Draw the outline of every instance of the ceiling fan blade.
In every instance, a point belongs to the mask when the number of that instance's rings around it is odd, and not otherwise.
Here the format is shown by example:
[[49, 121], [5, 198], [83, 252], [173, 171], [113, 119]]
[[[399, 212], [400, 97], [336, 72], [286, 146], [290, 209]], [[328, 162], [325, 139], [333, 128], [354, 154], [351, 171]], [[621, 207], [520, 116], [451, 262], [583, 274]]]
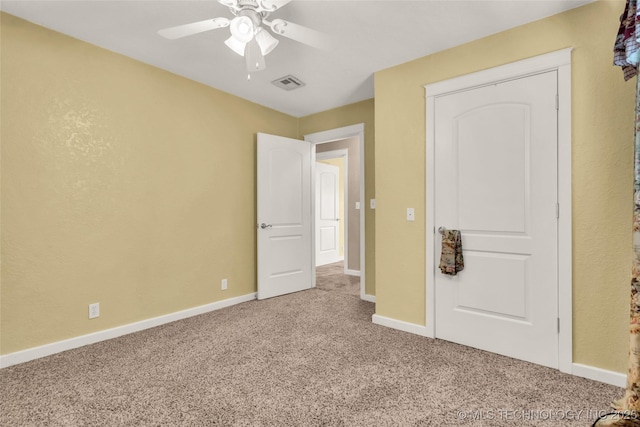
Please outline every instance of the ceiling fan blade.
[[284, 6], [293, 0], [259, 0], [258, 3], [259, 5], [259, 9], [264, 11], [271, 12], [272, 12]]
[[219, 3], [223, 5], [231, 8], [236, 10], [240, 10], [240, 7], [237, 0], [217, 0]]
[[214, 18], [206, 20], [177, 26], [164, 29], [158, 31], [158, 34], [168, 39], [176, 39], [195, 34], [229, 26], [230, 21], [226, 18]]
[[270, 26], [274, 33], [311, 46], [320, 49], [327, 50], [331, 48], [331, 41], [327, 35], [318, 31], [281, 19], [275, 19], [268, 23], [265, 19], [263, 22]]
[[249, 73], [262, 70], [266, 68], [266, 63], [264, 57], [262, 53], [259, 45], [255, 37], [245, 45], [245, 49], [244, 54], [246, 62], [247, 72]]

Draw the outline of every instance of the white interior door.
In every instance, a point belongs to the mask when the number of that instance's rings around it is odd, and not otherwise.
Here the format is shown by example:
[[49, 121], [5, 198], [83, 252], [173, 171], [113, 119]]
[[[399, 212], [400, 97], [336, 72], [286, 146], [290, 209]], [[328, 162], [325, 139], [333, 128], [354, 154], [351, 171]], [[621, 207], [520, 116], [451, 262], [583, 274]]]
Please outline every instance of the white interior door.
[[[465, 268], [456, 276], [446, 276], [435, 270], [435, 331], [436, 337], [551, 367], [558, 367], [557, 190], [557, 72], [553, 71], [438, 97], [435, 101], [435, 226], [461, 230]], [[441, 237], [436, 231], [435, 264], [439, 262]]]
[[258, 300], [312, 288], [312, 242], [311, 195], [311, 164], [312, 152], [310, 143], [278, 136], [259, 133], [257, 139], [257, 193]]
[[316, 266], [324, 265], [341, 261], [339, 244], [340, 240], [340, 221], [339, 210], [340, 194], [339, 189], [339, 167], [332, 165], [316, 162]]

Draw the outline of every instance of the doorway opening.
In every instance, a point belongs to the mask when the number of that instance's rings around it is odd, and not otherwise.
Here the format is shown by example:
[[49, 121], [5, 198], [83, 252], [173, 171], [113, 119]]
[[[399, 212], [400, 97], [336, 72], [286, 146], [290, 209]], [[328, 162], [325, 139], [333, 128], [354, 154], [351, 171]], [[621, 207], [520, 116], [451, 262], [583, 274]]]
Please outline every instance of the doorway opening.
[[348, 260], [349, 238], [349, 194], [350, 178], [348, 165], [349, 161], [347, 149], [316, 152], [315, 175], [315, 263], [316, 267], [342, 262], [345, 272], [349, 264]]
[[[344, 188], [344, 219], [336, 222], [343, 222], [343, 237], [344, 245], [342, 266], [343, 274], [359, 277], [360, 285], [360, 298], [369, 301], [374, 301], [374, 297], [365, 293], [365, 252], [364, 177], [364, 124], [349, 126], [311, 134], [304, 136], [304, 140], [312, 143], [312, 164], [315, 170], [316, 161], [328, 158], [343, 158], [345, 163]], [[312, 235], [313, 260], [317, 258], [318, 246], [316, 231]], [[313, 183], [312, 188], [316, 191], [318, 183], [316, 181], [316, 170], [312, 174]], [[313, 286], [316, 286], [316, 262], [314, 262], [313, 273]], [[316, 195], [312, 199], [313, 205], [312, 212], [316, 212]], [[316, 215], [313, 215], [314, 231], [318, 227]], [[335, 269], [336, 263], [331, 263]], [[339, 241], [337, 245], [339, 250]]]

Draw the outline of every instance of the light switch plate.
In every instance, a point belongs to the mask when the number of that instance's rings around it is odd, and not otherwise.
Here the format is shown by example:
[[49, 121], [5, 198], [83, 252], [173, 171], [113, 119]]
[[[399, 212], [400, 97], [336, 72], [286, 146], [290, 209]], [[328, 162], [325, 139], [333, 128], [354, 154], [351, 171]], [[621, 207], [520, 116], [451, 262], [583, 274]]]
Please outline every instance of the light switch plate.
[[376, 200], [374, 199], [370, 199], [370, 207], [371, 209], [375, 209], [376, 207]]
[[407, 208], [407, 210], [406, 217], [407, 221], [414, 221], [415, 219], [415, 215], [414, 208]]
[[358, 210], [360, 209], [360, 202], [355, 202], [355, 209]]

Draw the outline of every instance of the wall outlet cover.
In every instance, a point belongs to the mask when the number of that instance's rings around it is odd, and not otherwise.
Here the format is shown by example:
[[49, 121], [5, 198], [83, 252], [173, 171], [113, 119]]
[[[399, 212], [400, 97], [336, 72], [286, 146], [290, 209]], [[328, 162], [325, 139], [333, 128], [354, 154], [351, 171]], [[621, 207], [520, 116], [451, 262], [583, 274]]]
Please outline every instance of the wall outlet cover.
[[88, 314], [90, 319], [96, 318], [100, 316], [100, 304], [98, 303], [92, 303], [94, 304], [89, 304], [89, 309]]

